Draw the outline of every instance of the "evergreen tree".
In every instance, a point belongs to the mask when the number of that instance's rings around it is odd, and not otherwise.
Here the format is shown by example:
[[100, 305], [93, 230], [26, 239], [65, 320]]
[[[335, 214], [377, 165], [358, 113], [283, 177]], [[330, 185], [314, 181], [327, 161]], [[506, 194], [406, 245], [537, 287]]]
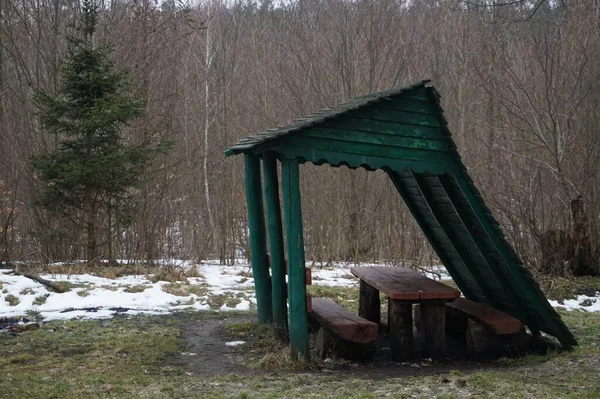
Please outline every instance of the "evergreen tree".
[[93, 0], [83, 0], [77, 35], [68, 37], [69, 47], [61, 72], [59, 89], [57, 93], [38, 92], [35, 97], [35, 103], [43, 129], [57, 138], [57, 146], [54, 151], [32, 157], [32, 165], [40, 180], [45, 183], [40, 203], [50, 211], [60, 211], [64, 214], [82, 215], [87, 235], [86, 254], [88, 262], [95, 262], [98, 258], [98, 226], [100, 213], [108, 217], [108, 229], [109, 257], [112, 262], [113, 255], [110, 227], [115, 212], [130, 207], [134, 198], [135, 189], [140, 183], [153, 153], [164, 148], [164, 146], [151, 146], [149, 142], [139, 145], [128, 144], [121, 131], [130, 121], [143, 115], [146, 102], [134, 99], [129, 90], [126, 73], [116, 71], [110, 57], [112, 52], [111, 46], [107, 44], [96, 46], [93, 39], [97, 21], [98, 12]]

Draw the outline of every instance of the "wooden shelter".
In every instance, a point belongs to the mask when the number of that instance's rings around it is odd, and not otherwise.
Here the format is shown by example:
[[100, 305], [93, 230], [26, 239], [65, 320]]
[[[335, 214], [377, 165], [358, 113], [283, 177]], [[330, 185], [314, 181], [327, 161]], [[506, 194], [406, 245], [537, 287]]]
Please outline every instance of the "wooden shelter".
[[[288, 329], [286, 293], [289, 293], [289, 331], [293, 353], [309, 356], [306, 304], [305, 263], [299, 181], [299, 165], [306, 162], [372, 170], [381, 169], [386, 172], [446, 268], [466, 298], [503, 311], [521, 320], [535, 335], [541, 331], [555, 336], [566, 349], [578, 344], [576, 340], [546, 299], [535, 280], [507, 241], [468, 174], [453, 141], [440, 105], [440, 95], [426, 80], [410, 86], [359, 97], [299, 119], [289, 126], [271, 129], [241, 140], [226, 151], [225, 155], [244, 154], [252, 265], [255, 281], [259, 322], [273, 322], [282, 329]], [[289, 275], [287, 290], [285, 279], [285, 259], [277, 171], [278, 160], [282, 166], [282, 189]], [[266, 237], [268, 231], [272, 269], [270, 278], [267, 256]], [[264, 173], [264, 201], [266, 205], [266, 226], [263, 206], [263, 192], [261, 182], [261, 159]]]

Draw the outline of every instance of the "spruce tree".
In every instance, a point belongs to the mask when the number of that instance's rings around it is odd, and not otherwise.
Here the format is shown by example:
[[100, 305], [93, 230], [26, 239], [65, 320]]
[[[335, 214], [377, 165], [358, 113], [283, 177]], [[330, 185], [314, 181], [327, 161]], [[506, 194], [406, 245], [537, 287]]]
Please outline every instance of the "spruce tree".
[[[112, 49], [109, 44], [95, 45], [94, 39], [98, 13], [94, 0], [84, 0], [76, 34], [68, 37], [68, 51], [63, 62], [58, 93], [38, 92], [34, 99], [41, 125], [46, 132], [56, 136], [57, 147], [49, 152], [32, 157], [32, 165], [39, 179], [44, 183], [40, 203], [49, 210], [74, 215], [84, 220], [86, 235], [86, 255], [88, 262], [96, 262], [98, 258], [98, 224], [100, 215], [108, 216], [108, 222], [110, 226], [114, 212], [131, 206], [136, 188], [140, 183], [153, 153], [159, 150], [160, 146], [153, 147], [148, 143], [137, 145], [128, 144], [123, 135], [123, 128], [136, 118], [143, 116], [146, 102], [132, 98], [126, 73], [116, 71], [111, 58]], [[108, 243], [112, 243], [109, 230]], [[113, 260], [109, 249], [109, 257]]]

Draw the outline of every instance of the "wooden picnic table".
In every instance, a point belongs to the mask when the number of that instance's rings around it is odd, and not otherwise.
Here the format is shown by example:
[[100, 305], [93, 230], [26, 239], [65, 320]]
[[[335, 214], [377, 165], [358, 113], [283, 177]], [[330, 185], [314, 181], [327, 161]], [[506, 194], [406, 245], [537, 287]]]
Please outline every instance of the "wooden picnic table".
[[421, 307], [422, 357], [441, 357], [445, 355], [445, 304], [459, 297], [460, 291], [429, 278], [410, 269], [399, 267], [353, 267], [350, 272], [360, 279], [359, 316], [379, 324], [380, 320], [380, 305], [379, 292], [383, 293], [389, 297], [388, 316], [388, 324], [392, 356], [393, 360], [407, 360], [413, 357], [413, 321], [412, 304], [419, 303]]

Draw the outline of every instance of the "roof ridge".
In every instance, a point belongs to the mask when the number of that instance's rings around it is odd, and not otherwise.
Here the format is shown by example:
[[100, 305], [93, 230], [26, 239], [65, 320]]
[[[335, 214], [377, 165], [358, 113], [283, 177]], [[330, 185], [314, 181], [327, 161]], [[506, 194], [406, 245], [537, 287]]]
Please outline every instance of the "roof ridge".
[[289, 124], [268, 129], [263, 130], [238, 140], [236, 144], [225, 151], [225, 155], [228, 156], [240, 153], [255, 147], [261, 144], [324, 122], [329, 119], [339, 116], [351, 111], [367, 106], [393, 96], [424, 87], [431, 81], [428, 78], [414, 83], [408, 86], [400, 87], [367, 94], [351, 98], [338, 104], [324, 108], [318, 109], [308, 114], [296, 118]]

